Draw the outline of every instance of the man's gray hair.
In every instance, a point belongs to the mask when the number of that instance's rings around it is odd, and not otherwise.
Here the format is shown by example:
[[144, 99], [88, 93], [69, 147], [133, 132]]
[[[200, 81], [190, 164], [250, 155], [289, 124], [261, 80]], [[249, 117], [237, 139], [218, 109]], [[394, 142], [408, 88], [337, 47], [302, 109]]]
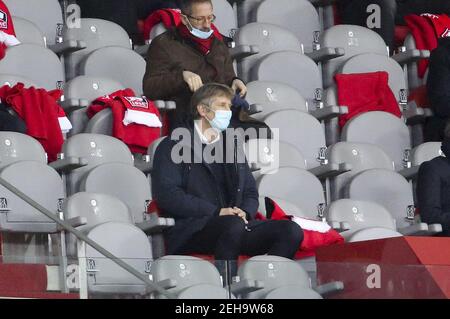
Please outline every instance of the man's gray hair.
[[182, 13], [184, 14], [191, 15], [192, 13], [192, 7], [194, 4], [201, 3], [210, 3], [212, 6], [212, 1], [210, 0], [180, 0], [179, 3], [179, 8], [180, 8]]

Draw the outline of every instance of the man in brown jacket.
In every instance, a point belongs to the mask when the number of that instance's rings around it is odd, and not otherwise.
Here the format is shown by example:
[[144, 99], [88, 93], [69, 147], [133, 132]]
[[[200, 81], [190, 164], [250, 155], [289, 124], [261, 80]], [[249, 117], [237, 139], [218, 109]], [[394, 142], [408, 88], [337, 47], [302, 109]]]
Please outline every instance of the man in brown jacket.
[[144, 95], [152, 100], [171, 100], [176, 102], [177, 110], [169, 113], [170, 130], [183, 125], [189, 113], [189, 102], [193, 93], [205, 83], [216, 82], [230, 86], [235, 91], [244, 96], [247, 90], [245, 84], [236, 76], [228, 49], [224, 42], [218, 39], [211, 28], [211, 24], [215, 19], [211, 0], [183, 0], [180, 4], [182, 23], [176, 28], [171, 29], [157, 37], [152, 41], [147, 54], [147, 64], [143, 82]]

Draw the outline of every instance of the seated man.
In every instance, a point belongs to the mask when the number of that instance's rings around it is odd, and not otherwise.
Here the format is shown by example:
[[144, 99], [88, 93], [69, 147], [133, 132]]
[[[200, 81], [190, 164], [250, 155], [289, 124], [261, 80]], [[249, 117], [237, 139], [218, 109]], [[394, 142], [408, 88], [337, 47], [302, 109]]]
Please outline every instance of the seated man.
[[[153, 197], [161, 210], [163, 216], [175, 218], [175, 225], [166, 232], [166, 245], [168, 254], [213, 254], [216, 260], [236, 260], [240, 254], [250, 256], [264, 254], [276, 255], [289, 258], [293, 258], [303, 239], [302, 228], [290, 220], [274, 221], [259, 221], [254, 219], [258, 208], [258, 193], [253, 176], [241, 151], [241, 160], [235, 161], [236, 153], [230, 150], [237, 139], [230, 139], [229, 133], [232, 129], [226, 130], [227, 134], [221, 134], [229, 126], [231, 115], [230, 107], [233, 91], [223, 84], [211, 83], [203, 86], [194, 93], [191, 102], [191, 120], [187, 121], [186, 128], [178, 128], [158, 146], [154, 159], [154, 168], [152, 172], [152, 187]], [[216, 150], [212, 159], [205, 155], [213, 153], [212, 149]], [[176, 140], [180, 135], [184, 138]], [[237, 152], [243, 148], [235, 148]]]
[[227, 47], [223, 41], [218, 39], [211, 28], [211, 24], [215, 19], [211, 0], [182, 0], [180, 4], [182, 22], [178, 27], [170, 30], [153, 39], [148, 51], [146, 71], [143, 81], [143, 87], [144, 95], [152, 100], [174, 100], [177, 104], [177, 109], [169, 114], [170, 129], [174, 129], [182, 124], [189, 110], [189, 102], [193, 92], [200, 88], [204, 83], [215, 82], [231, 86], [234, 91], [238, 90], [241, 96], [245, 96], [246, 88], [243, 82], [236, 77], [231, 58]]
[[446, 236], [450, 236], [450, 122], [448, 122], [445, 131], [445, 137], [441, 148], [446, 157], [437, 157], [429, 161], [425, 162], [420, 166], [417, 184], [417, 194], [419, 211], [422, 221], [429, 224], [438, 223], [442, 225], [443, 231], [441, 235]]

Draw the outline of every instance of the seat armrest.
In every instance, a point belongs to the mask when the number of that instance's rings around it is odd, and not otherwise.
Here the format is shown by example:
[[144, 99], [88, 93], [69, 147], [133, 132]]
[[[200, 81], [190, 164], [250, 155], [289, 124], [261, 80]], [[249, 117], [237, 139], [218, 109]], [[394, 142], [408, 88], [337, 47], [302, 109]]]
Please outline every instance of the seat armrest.
[[403, 170], [398, 171], [398, 173], [407, 179], [410, 180], [417, 178], [418, 172], [420, 166], [412, 166], [412, 167], [401, 169]]
[[411, 235], [418, 236], [426, 236], [430, 235], [429, 229], [427, 224], [425, 223], [416, 223], [418, 224], [413, 224], [413, 225], [398, 229], [398, 233], [399, 232], [405, 236], [413, 236]]
[[351, 227], [349, 223], [347, 222], [343, 222], [329, 221], [328, 224], [335, 230], [340, 233], [351, 229]]
[[142, 222], [136, 224], [136, 226], [142, 230], [147, 234], [149, 235], [157, 233], [161, 233], [162, 231], [163, 230], [173, 226], [174, 222], [172, 218], [167, 218], [159, 217], [156, 213], [152, 213], [147, 215], [150, 217], [146, 220]]
[[258, 46], [252, 45], [239, 45], [232, 48], [230, 48], [230, 54], [233, 60], [240, 60], [249, 56], [254, 55], [259, 53], [259, 50]]
[[332, 282], [318, 286], [314, 289], [317, 293], [318, 293], [323, 297], [325, 297], [333, 295], [338, 293], [339, 292], [344, 290], [344, 283], [340, 281], [334, 281], [336, 282]]
[[245, 279], [238, 282], [232, 283], [230, 287], [231, 292], [235, 295], [241, 295], [250, 293], [264, 288], [264, 284], [263, 282], [258, 280], [253, 280]]
[[310, 114], [320, 121], [324, 120], [328, 120], [339, 116], [348, 113], [348, 107], [346, 106], [339, 106], [329, 105], [331, 106], [326, 106], [322, 108], [318, 108], [314, 110], [310, 111]]
[[[75, 228], [81, 226], [83, 226], [87, 224], [87, 219], [86, 217], [78, 216], [67, 220], [64, 221], [67, 223], [71, 226]], [[64, 228], [58, 225], [58, 230], [63, 232]]]
[[317, 63], [320, 62], [324, 62], [344, 55], [346, 51], [342, 48], [335, 48], [325, 47], [318, 50], [313, 50], [315, 51], [304, 53], [310, 58]]
[[81, 109], [89, 106], [89, 104], [88, 100], [84, 99], [67, 99], [63, 101], [58, 102], [60, 103], [58, 104], [63, 108], [65, 112], [69, 112], [69, 113], [78, 109]]
[[67, 173], [72, 171], [78, 168], [88, 165], [88, 163], [87, 159], [80, 157], [66, 157], [68, 158], [59, 159], [53, 162], [49, 163], [49, 166], [56, 170], [59, 173]]
[[[177, 286], [177, 281], [173, 279], [167, 279], [154, 283], [163, 289], [169, 289], [173, 288]], [[156, 292], [156, 291], [157, 290], [152, 287], [148, 286], [146, 292], [148, 294], [150, 294]]]
[[421, 50], [415, 49], [411, 49], [413, 50], [405, 50], [407, 51], [397, 53], [392, 56], [392, 60], [393, 59], [401, 65], [408, 64], [419, 61], [423, 58], [423, 54]]
[[249, 107], [248, 113], [251, 115], [254, 114], [259, 113], [263, 111], [263, 106], [259, 104], [251, 104]]
[[327, 164], [318, 166], [309, 170], [311, 173], [320, 179], [326, 179], [324, 178], [334, 177], [349, 171], [351, 170], [351, 165], [347, 163], [339, 163], [341, 164], [333, 163], [329, 163]]
[[57, 43], [52, 45], [50, 45], [47, 47], [55, 53], [59, 55], [72, 53], [86, 48], [87, 44], [83, 41], [75, 40], [66, 40], [61, 43]]

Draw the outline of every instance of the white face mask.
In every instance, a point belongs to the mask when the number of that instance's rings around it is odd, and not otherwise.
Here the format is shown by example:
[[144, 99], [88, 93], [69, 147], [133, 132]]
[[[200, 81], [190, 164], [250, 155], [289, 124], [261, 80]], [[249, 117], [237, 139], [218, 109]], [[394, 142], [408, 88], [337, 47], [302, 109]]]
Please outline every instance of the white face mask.
[[211, 29], [208, 31], [207, 32], [193, 27], [189, 20], [187, 16], [185, 16], [186, 19], [189, 24], [188, 28], [191, 34], [196, 37], [202, 39], [207, 39], [212, 35], [214, 31]]

